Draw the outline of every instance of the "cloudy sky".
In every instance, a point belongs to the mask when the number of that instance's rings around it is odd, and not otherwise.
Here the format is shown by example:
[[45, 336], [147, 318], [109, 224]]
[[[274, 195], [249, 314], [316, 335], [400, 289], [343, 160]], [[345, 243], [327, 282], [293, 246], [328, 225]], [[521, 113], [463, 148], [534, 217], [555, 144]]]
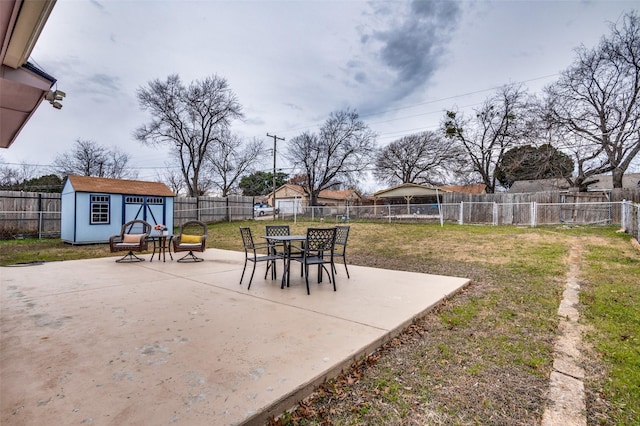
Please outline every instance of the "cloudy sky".
[[[225, 78], [243, 106], [245, 120], [233, 123], [231, 130], [246, 139], [260, 138], [268, 149], [274, 145], [266, 132], [286, 139], [278, 145], [278, 167], [290, 171], [281, 153], [286, 149], [287, 140], [307, 130], [315, 132], [332, 111], [354, 108], [377, 134], [380, 147], [404, 135], [438, 127], [444, 111], [453, 107], [468, 112], [502, 85], [522, 81], [532, 93], [537, 93], [571, 63], [576, 46], [594, 46], [625, 13], [640, 7], [640, 1], [392, 1], [370, 2], [355, 0], [237, 0], [233, 1], [143, 0], [58, 0], [33, 52], [31, 60], [57, 79], [57, 88], [67, 93], [60, 111], [43, 102], [10, 149], [0, 151], [0, 161], [11, 164], [33, 164], [45, 172], [57, 155], [71, 150], [76, 139], [90, 140], [107, 147], [116, 147], [129, 154], [140, 179], [153, 180], [165, 166], [168, 155], [164, 149], [144, 147], [132, 137], [133, 131], [151, 118], [137, 105], [136, 90], [154, 79], [165, 80], [170, 74], [178, 74], [186, 84], [215, 74]], [[271, 170], [274, 162], [269, 153], [260, 169]], [[365, 190], [376, 190], [371, 182]]]

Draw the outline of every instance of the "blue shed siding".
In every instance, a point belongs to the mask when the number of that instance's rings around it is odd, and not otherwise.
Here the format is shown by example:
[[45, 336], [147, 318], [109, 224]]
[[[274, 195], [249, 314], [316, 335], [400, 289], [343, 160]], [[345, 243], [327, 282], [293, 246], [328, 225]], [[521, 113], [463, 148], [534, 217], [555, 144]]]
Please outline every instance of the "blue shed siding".
[[75, 228], [74, 224], [76, 207], [75, 192], [69, 183], [67, 182], [64, 187], [61, 196], [61, 239], [65, 242], [71, 242], [75, 241]]
[[[171, 230], [173, 226], [173, 197], [167, 197], [127, 194], [118, 194], [78, 192], [67, 182], [63, 188], [61, 214], [61, 239], [65, 242], [77, 244], [106, 243], [112, 235], [119, 234], [122, 225], [130, 220], [143, 219], [152, 225], [159, 224], [166, 224]], [[109, 223], [91, 224], [91, 197], [96, 195], [109, 197]], [[131, 202], [127, 203], [128, 196]]]

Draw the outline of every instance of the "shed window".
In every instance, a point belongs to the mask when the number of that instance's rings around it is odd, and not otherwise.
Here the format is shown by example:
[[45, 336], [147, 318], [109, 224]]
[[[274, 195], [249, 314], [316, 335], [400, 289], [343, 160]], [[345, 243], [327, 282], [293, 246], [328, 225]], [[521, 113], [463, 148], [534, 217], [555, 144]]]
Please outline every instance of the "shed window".
[[144, 198], [140, 196], [129, 196], [125, 197], [125, 203], [128, 204], [143, 204], [144, 200]]
[[110, 220], [109, 208], [110, 204], [110, 196], [106, 195], [91, 195], [91, 224], [108, 224]]
[[151, 204], [162, 205], [163, 203], [163, 198], [161, 197], [148, 197], [147, 200], [147, 204]]

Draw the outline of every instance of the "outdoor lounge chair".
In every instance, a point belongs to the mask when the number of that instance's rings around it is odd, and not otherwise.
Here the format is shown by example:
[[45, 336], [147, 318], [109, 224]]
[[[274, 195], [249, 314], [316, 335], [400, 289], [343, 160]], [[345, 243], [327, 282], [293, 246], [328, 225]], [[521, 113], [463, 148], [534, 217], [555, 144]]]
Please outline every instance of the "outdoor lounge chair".
[[145, 259], [136, 256], [133, 252], [140, 252], [148, 250], [148, 238], [152, 228], [150, 224], [143, 220], [137, 219], [128, 222], [122, 225], [120, 234], [109, 237], [110, 252], [118, 252], [125, 251], [128, 253], [120, 259], [115, 261], [124, 263], [145, 261]]
[[183, 252], [187, 252], [187, 254], [176, 261], [180, 262], [202, 262], [204, 259], [198, 257], [192, 252], [204, 252], [206, 248], [207, 226], [204, 222], [198, 221], [187, 221], [180, 228], [179, 234], [173, 237], [173, 243], [174, 253]]

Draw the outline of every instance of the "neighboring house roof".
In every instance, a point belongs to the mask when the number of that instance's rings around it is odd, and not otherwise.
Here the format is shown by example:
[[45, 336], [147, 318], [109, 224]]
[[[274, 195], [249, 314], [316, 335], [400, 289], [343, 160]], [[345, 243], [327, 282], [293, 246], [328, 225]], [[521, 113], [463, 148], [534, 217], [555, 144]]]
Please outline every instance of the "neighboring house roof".
[[66, 178], [76, 192], [87, 192], [117, 194], [140, 195], [172, 197], [176, 195], [162, 182], [154, 182], [131, 180], [94, 177], [86, 176], [70, 175]]
[[[563, 191], [568, 190], [570, 186], [566, 179], [560, 178], [550, 179], [528, 180], [515, 181], [509, 190], [510, 193], [528, 193], [550, 191]], [[613, 180], [611, 175], [597, 175], [588, 178], [589, 181], [594, 180], [599, 181], [588, 186], [589, 191], [596, 191], [609, 190], [613, 189]], [[623, 176], [623, 188], [640, 188], [640, 173], [628, 173]]]
[[430, 196], [445, 192], [452, 192], [449, 190], [443, 189], [430, 185], [422, 185], [410, 183], [406, 183], [378, 191], [372, 195], [375, 198], [394, 198], [412, 196]]
[[318, 196], [320, 198], [340, 200], [347, 200], [359, 198], [363, 198], [357, 191], [352, 189], [346, 190], [321, 190]]
[[14, 141], [19, 133], [55, 83], [55, 78], [38, 69], [27, 61], [56, 2], [55, 0], [0, 0], [0, 35], [2, 42], [0, 46], [0, 124], [0, 148], [8, 148]]
[[569, 189], [569, 184], [564, 178], [555, 178], [553, 179], [525, 180], [515, 181], [509, 189], [508, 193], [528, 193], [552, 191], [563, 191]]
[[[285, 197], [290, 197], [292, 192], [296, 196], [304, 197], [305, 195], [303, 188], [299, 185], [289, 184], [284, 184], [276, 189], [276, 194], [281, 193], [285, 193]], [[273, 190], [266, 196], [271, 197], [273, 196]]]
[[439, 186], [440, 189], [452, 192], [471, 194], [486, 194], [486, 184], [470, 184], [468, 185], [451, 185]]
[[[355, 190], [350, 189], [346, 190], [323, 190], [318, 194], [318, 198], [338, 200], [346, 200], [358, 198], [363, 199], [363, 197]], [[287, 195], [283, 196], [289, 198], [293, 197], [290, 195], [293, 191], [294, 196], [307, 197], [302, 186], [293, 184], [285, 184], [276, 189], [276, 195], [281, 192], [285, 192]], [[268, 196], [272, 196], [271, 192]], [[283, 198], [282, 196], [277, 198]]]

